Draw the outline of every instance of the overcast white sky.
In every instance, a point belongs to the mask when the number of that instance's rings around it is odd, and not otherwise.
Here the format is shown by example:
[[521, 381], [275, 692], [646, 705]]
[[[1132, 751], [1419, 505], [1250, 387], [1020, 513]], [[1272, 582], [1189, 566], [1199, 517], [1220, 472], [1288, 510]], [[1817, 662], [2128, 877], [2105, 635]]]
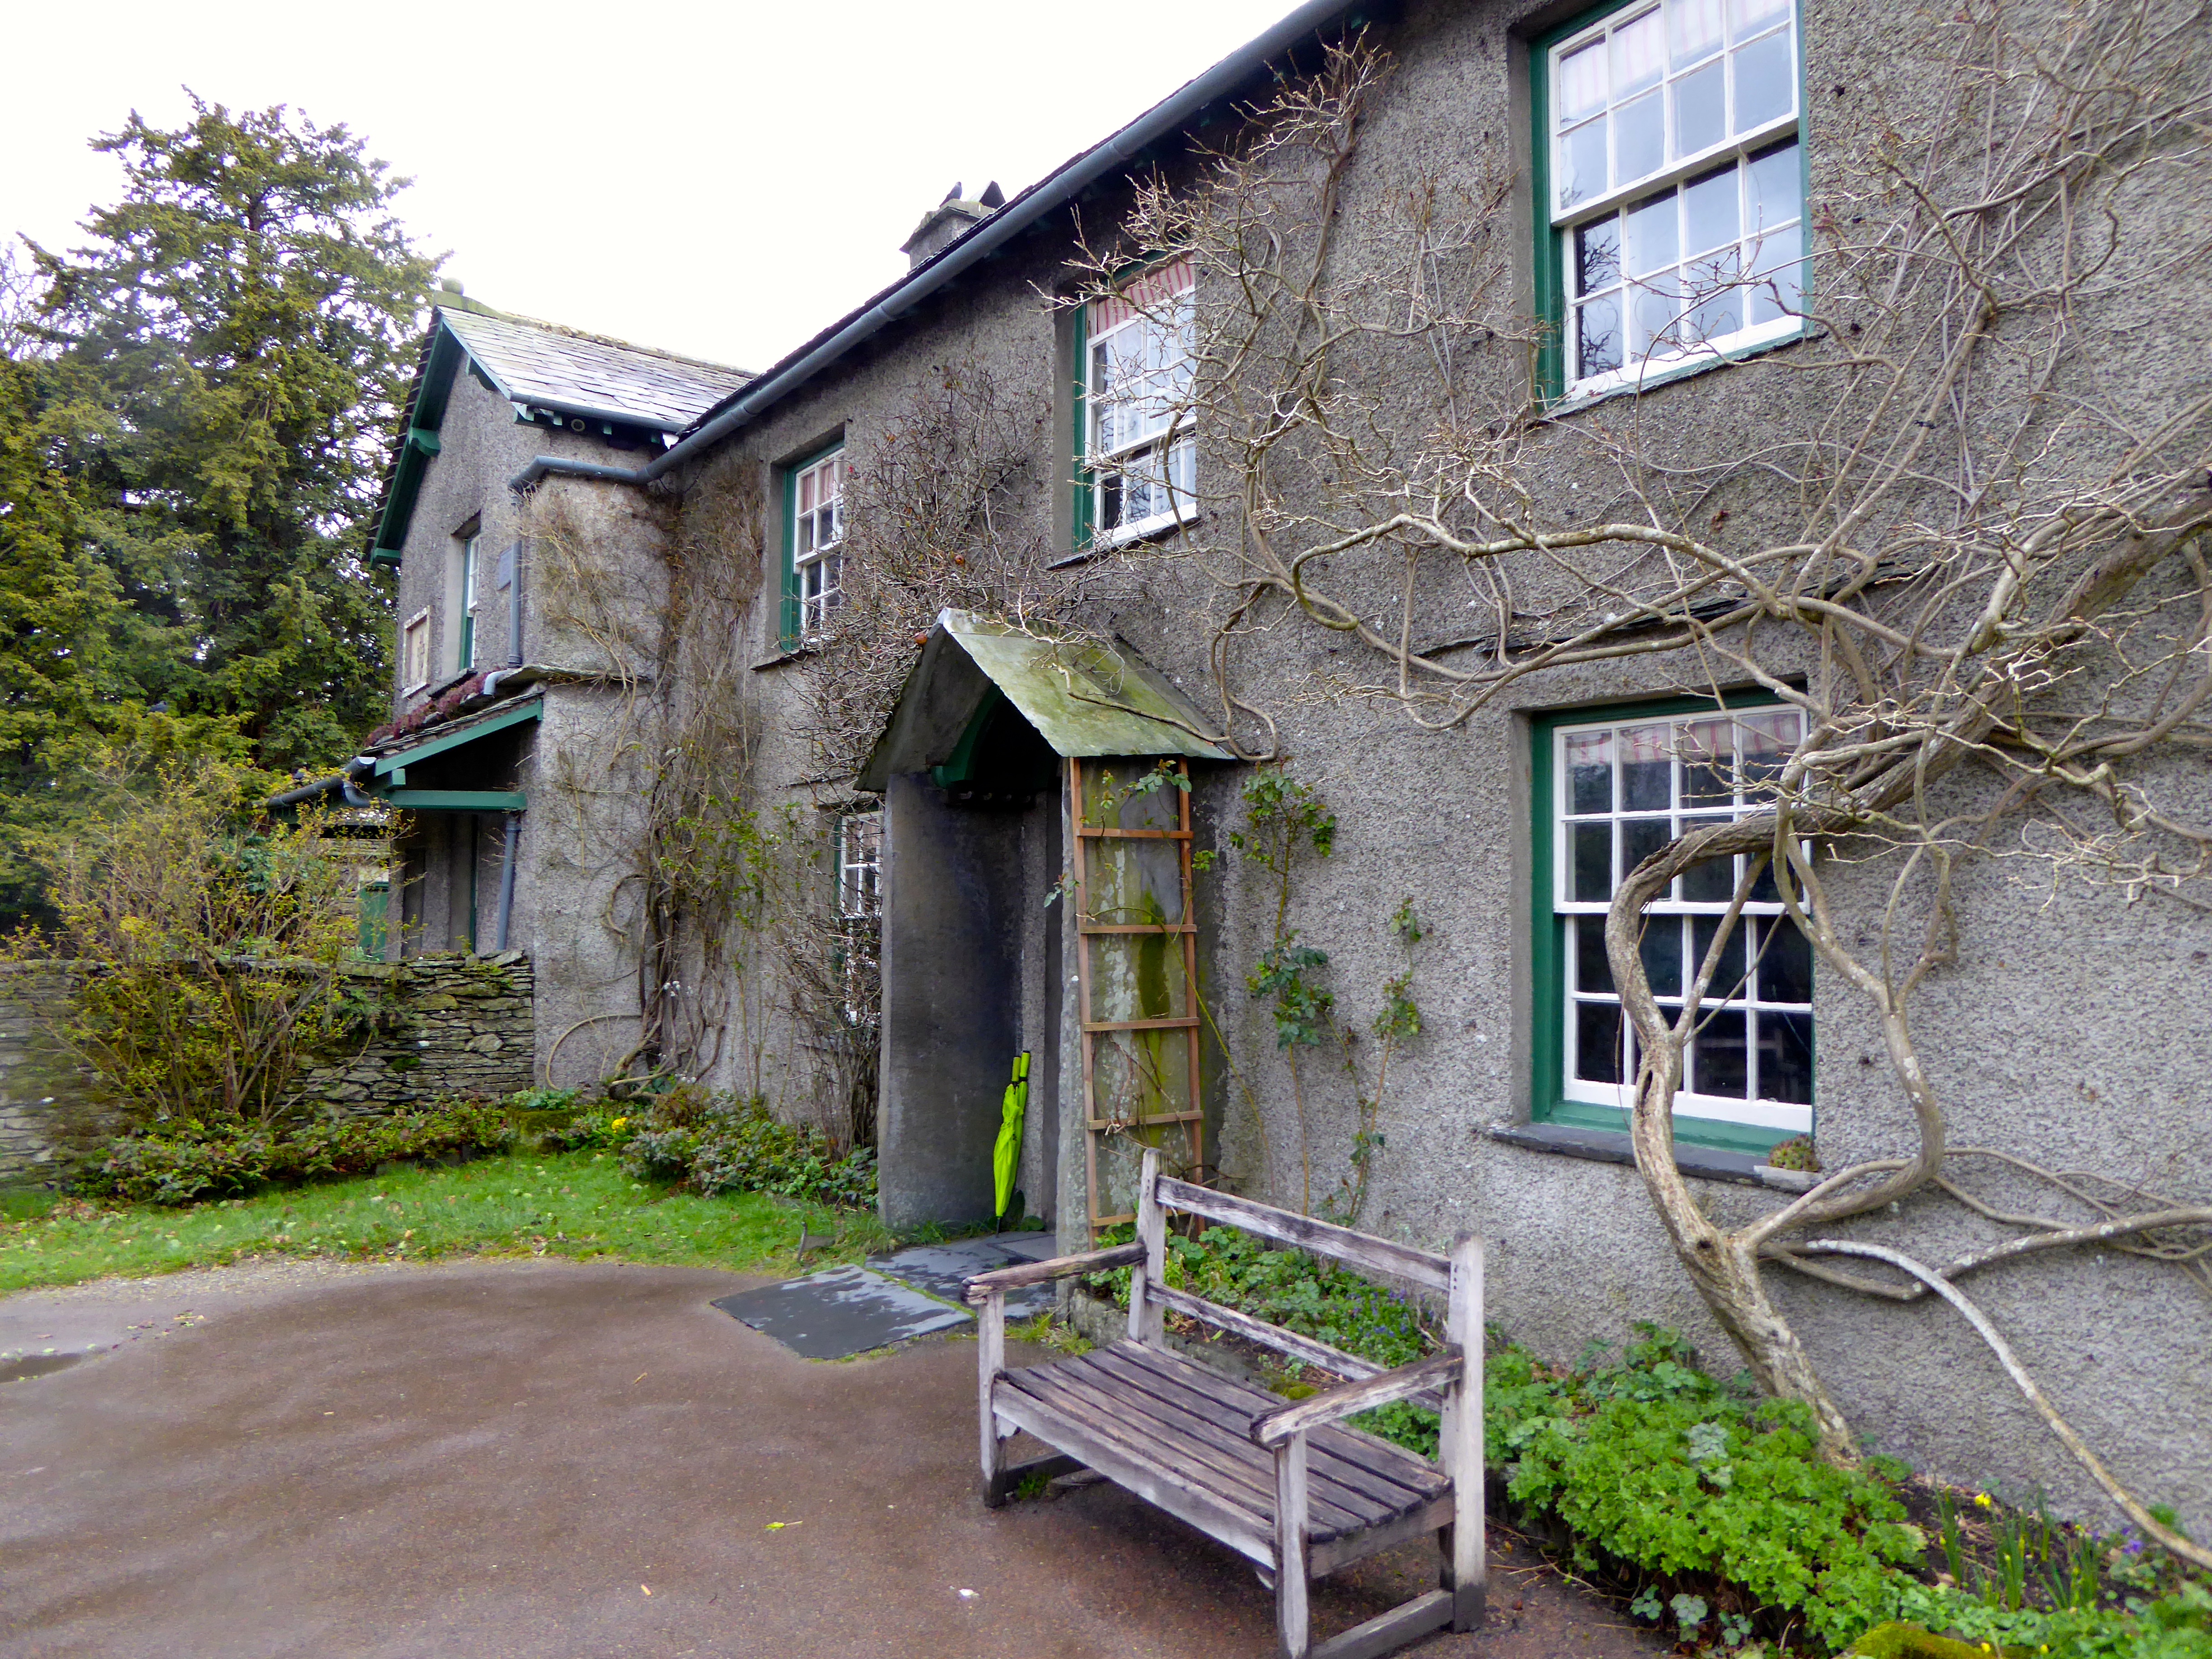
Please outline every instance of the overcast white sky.
[[119, 193], [119, 170], [86, 145], [136, 109], [156, 125], [180, 125], [188, 107], [181, 87], [238, 108], [284, 102], [323, 125], [346, 123], [414, 186], [400, 198], [401, 216], [471, 294], [494, 306], [757, 370], [903, 270], [898, 244], [957, 179], [973, 195], [996, 177], [1010, 196], [1286, 15], [1296, 0], [1119, 0], [1108, 10], [1013, 0], [859, 1], [518, 6], [459, 0], [430, 7], [302, 4], [300, 0], [109, 0], [97, 6], [29, 9], [7, 27], [8, 57], [20, 66], [0, 111], [0, 232], [67, 246], [88, 207]]

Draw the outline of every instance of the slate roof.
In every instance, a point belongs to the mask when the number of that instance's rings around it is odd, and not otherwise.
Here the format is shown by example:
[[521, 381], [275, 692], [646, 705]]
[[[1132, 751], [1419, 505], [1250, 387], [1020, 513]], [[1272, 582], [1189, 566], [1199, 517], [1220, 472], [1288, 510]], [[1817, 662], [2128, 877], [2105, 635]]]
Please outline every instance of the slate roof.
[[744, 371], [538, 322], [468, 308], [440, 306], [439, 317], [500, 393], [512, 401], [584, 415], [610, 417], [668, 431], [679, 431], [710, 407], [738, 391], [750, 378]]

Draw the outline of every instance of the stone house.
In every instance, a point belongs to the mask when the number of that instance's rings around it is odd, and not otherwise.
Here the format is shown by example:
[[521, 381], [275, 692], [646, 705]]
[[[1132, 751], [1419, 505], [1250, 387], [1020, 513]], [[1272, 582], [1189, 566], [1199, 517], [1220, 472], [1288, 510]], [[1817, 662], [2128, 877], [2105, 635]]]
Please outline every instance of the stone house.
[[[2056, 8], [1899, 18], [1819, 0], [1437, 0], [1376, 9], [1322, 0], [1010, 200], [952, 195], [913, 234], [907, 276], [756, 377], [694, 367], [700, 403], [624, 456], [515, 421], [523, 399], [453, 383], [494, 416], [511, 500], [446, 500], [418, 534], [448, 541], [479, 512], [497, 534], [578, 546], [640, 617], [708, 617], [744, 672], [672, 622], [653, 659], [663, 706], [716, 710], [732, 791], [789, 828], [775, 902], [879, 927], [881, 1203], [890, 1224], [987, 1217], [999, 1088], [1015, 1053], [1035, 1057], [1021, 1188], [1073, 1249], [1125, 1212], [1131, 1146], [1156, 1140], [1207, 1180], [1429, 1244], [1473, 1227], [1491, 1241], [1492, 1315], [1515, 1337], [1563, 1357], [1645, 1320], [1686, 1328], [1723, 1369], [1729, 1344], [1681, 1266], [1632, 1140], [1641, 1048], [1602, 930], [1612, 899], [1671, 843], [1764, 811], [1865, 660], [1804, 622], [1916, 580], [1910, 548], [1937, 545], [1924, 501], [1867, 487], [1864, 512], [1826, 506], [1863, 476], [1948, 492], [1947, 559], [1989, 535], [1996, 498], [2083, 500], [2124, 474], [2136, 539], [2194, 534], [2179, 456], [2203, 471], [2205, 417], [2171, 341], [2212, 307], [2202, 264], [2153, 257], [2212, 210], [2203, 164], [2170, 154], [2112, 199], [2146, 228], [2106, 248], [2112, 279], [2079, 299], [2100, 386], [2143, 423], [2004, 452], [2008, 483], [1925, 477], [1914, 433], [1956, 423], [1953, 462], [2066, 401], [2006, 354], [1924, 409], [1923, 343], [2033, 326], [2027, 299], [1952, 333], [1905, 325], [1956, 285], [1872, 287], [1850, 227], [1895, 210], [1877, 183], [1915, 142], [1923, 188], [1985, 216], [1939, 112], [2012, 83], [1973, 71], [1996, 33], [2083, 50]], [[2014, 1236], [1998, 1218], [2207, 1201], [2206, 921], [2182, 871], [2139, 863], [2121, 886], [2081, 879], [2106, 843], [2047, 825], [1981, 857], [1939, 836], [1940, 892], [1896, 867], [1909, 839], [1891, 807], [1810, 847], [1787, 897], [1752, 847], [1671, 872], [1643, 908], [1640, 977], [1670, 1021], [1706, 961], [1708, 1013], [1684, 1042], [1672, 1129], [1685, 1214], [1736, 1228], [1814, 1184], [1774, 1149], [1809, 1140], [1826, 1170], [1915, 1158], [1915, 1105], [1941, 1105], [1971, 1206], [1929, 1188], [1831, 1229], [1844, 1243], [1942, 1261]], [[629, 933], [628, 872], [532, 865], [534, 827], [512, 869], [540, 981], [540, 1056], [556, 1077], [747, 1007], [744, 1040], [689, 1048], [702, 1075], [818, 1112], [818, 1044], [793, 1012], [791, 942], [719, 910], [708, 939]], [[2203, 1290], [2171, 1260], [2070, 1249], [1974, 1279], [1974, 1294], [2071, 1420], [2134, 1487], [2212, 1521], [2212, 1387]], [[1904, 1308], [1773, 1263], [1761, 1278], [1845, 1411], [1881, 1448], [1949, 1478], [2088, 1505], [2094, 1493], [1985, 1352], [1932, 1300]], [[520, 750], [502, 694], [450, 750], [386, 752], [379, 777], [481, 753], [472, 785], [546, 793], [544, 757], [635, 690], [635, 669], [578, 648]], [[1917, 952], [1909, 1036], [1875, 990], [1826, 965], [1791, 917], [1817, 879], [1838, 951]], [[2004, 764], [1976, 759], [1929, 785], [1935, 820], [1966, 822], [2011, 801]], [[2191, 597], [2185, 583], [2095, 629], [2089, 684], [2131, 684], [2128, 639]], [[1842, 539], [1885, 551], [1777, 598], [1759, 560]], [[2138, 794], [2174, 823], [2209, 805], [2202, 761], [2146, 759]], [[409, 925], [459, 944], [452, 874], [426, 881]], [[434, 605], [439, 554], [409, 542], [402, 610]], [[640, 749], [587, 769], [639, 793], [659, 775]], [[1874, 634], [1912, 661], [1915, 624], [1886, 611]], [[1273, 119], [1297, 129], [1295, 146], [1237, 145]], [[1322, 374], [1304, 341], [1346, 323]], [[617, 1034], [550, 1053], [582, 1021]]]
[[[437, 294], [388, 472], [368, 557], [398, 570], [396, 678], [392, 721], [374, 732], [345, 773], [284, 798], [323, 793], [401, 809], [408, 830], [392, 844], [386, 957], [523, 951], [536, 963], [536, 1067], [562, 1064], [564, 1075], [597, 1075], [612, 1059], [592, 1046], [605, 1024], [592, 1018], [631, 988], [619, 879], [571, 835], [560, 791], [531, 799], [551, 777], [545, 757], [572, 745], [576, 731], [599, 729], [636, 679], [596, 641], [562, 629], [547, 601], [508, 477], [533, 454], [548, 451], [588, 471], [658, 453], [702, 411], [746, 382], [743, 372], [495, 311], [450, 285]], [[592, 535], [617, 556], [627, 514], [620, 508]], [[568, 1054], [549, 1052], [564, 1028], [573, 1033]]]

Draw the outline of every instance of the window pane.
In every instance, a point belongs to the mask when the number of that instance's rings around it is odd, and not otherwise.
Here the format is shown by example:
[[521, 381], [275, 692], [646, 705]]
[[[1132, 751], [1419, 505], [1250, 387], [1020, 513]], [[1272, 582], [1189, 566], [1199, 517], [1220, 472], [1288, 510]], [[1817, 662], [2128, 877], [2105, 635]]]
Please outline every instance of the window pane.
[[1624, 100], [1642, 89], [1656, 85], [1665, 70], [1663, 33], [1660, 11], [1656, 9], [1613, 30], [1611, 39], [1612, 97], [1616, 101]]
[[1681, 965], [1683, 920], [1676, 916], [1649, 917], [1640, 945], [1641, 961], [1652, 994], [1659, 998], [1680, 997], [1682, 988]]
[[1735, 734], [1739, 757], [1739, 769], [1747, 790], [1778, 778], [1798, 738], [1799, 716], [1793, 712], [1747, 716], [1737, 720]]
[[1574, 734], [1565, 739], [1570, 780], [1570, 811], [1577, 814], [1610, 811], [1612, 805], [1611, 733], [1601, 732]]
[[1584, 296], [1617, 283], [1620, 275], [1620, 221], [1611, 216], [1576, 229], [1577, 295]]
[[[1706, 1001], [1738, 1000], [1742, 998], [1746, 955], [1745, 946], [1746, 926], [1741, 921], [1730, 929], [1705, 995]], [[1688, 967], [1692, 975], [1700, 969], [1724, 918], [1718, 916], [1692, 917], [1692, 947], [1693, 959]]]
[[[1804, 314], [1803, 287], [1804, 268], [1802, 263], [1788, 263], [1764, 269], [1750, 292], [1749, 318], [1754, 324]], [[1802, 245], [1801, 234], [1794, 229], [1785, 233], [1794, 254]]]
[[1633, 291], [1632, 348], [1637, 356], [1672, 355], [1681, 349], [1680, 330], [1678, 325], [1681, 311], [1680, 274], [1671, 270], [1638, 282]]
[[1813, 1084], [1812, 1018], [1809, 1014], [1761, 1012], [1759, 1017], [1760, 1036], [1759, 1092], [1760, 1098], [1779, 1102], [1811, 1105]]
[[1664, 93], [1656, 90], [1614, 111], [1615, 149], [1613, 182], [1617, 187], [1655, 172], [1664, 164]]
[[1701, 1029], [1692, 1040], [1691, 1089], [1695, 1093], [1738, 1098], [1745, 1097], [1748, 1079], [1745, 1042], [1745, 1014], [1740, 1011], [1723, 1011], [1700, 1016]]
[[1741, 234], [1738, 206], [1739, 185], [1737, 167], [1730, 164], [1693, 180], [1684, 187], [1684, 252], [1693, 255], [1735, 244]]
[[1620, 733], [1621, 768], [1621, 807], [1626, 811], [1662, 811], [1670, 808], [1673, 764], [1670, 728], [1664, 723], [1626, 728]]
[[1685, 807], [1731, 805], [1734, 795], [1730, 759], [1731, 725], [1726, 719], [1689, 722], [1682, 730], [1680, 750], [1683, 763], [1682, 803]]
[[1732, 286], [1721, 286], [1732, 279], [1725, 274], [1717, 274], [1697, 286], [1698, 291], [1712, 294], [1692, 311], [1684, 331], [1687, 342], [1695, 344], [1720, 340], [1740, 331], [1744, 326], [1741, 289]]
[[1607, 97], [1605, 41], [1601, 38], [1564, 56], [1559, 62], [1559, 122], [1562, 128], [1603, 107]]
[[1773, 1003], [1810, 1003], [1811, 998], [1813, 963], [1811, 945], [1793, 921], [1785, 917], [1762, 921], [1759, 924], [1765, 949], [1759, 965], [1758, 980], [1760, 1001]]
[[1641, 276], [1673, 267], [1680, 258], [1678, 207], [1675, 191], [1670, 191], [1634, 204], [1625, 216], [1626, 269], [1631, 276]]
[[1732, 37], [1740, 40], [1757, 32], [1789, 14], [1790, 0], [1730, 0], [1729, 8]]
[[1575, 1077], [1583, 1081], [1618, 1085], [1622, 1079], [1621, 1037], [1622, 1015], [1618, 1003], [1576, 1003], [1574, 1006], [1575, 1029]]
[[1758, 876], [1754, 878], [1748, 895], [1748, 902], [1759, 904], [1780, 904], [1780, 896], [1775, 880], [1773, 866], [1771, 859], [1762, 863]]
[[1560, 143], [1561, 177], [1559, 189], [1559, 204], [1564, 207], [1601, 193], [1607, 186], [1607, 122], [1602, 116], [1565, 136]]
[[1789, 113], [1795, 104], [1796, 74], [1791, 31], [1782, 30], [1738, 49], [1735, 56], [1736, 104], [1735, 130], [1739, 134]]
[[1672, 64], [1678, 69], [1697, 61], [1718, 46], [1722, 35], [1722, 0], [1669, 0], [1667, 8]]
[[1581, 993], [1616, 994], [1605, 944], [1603, 919], [1595, 915], [1571, 919], [1568, 924], [1575, 937], [1575, 988]]
[[1677, 158], [1692, 155], [1720, 142], [1727, 134], [1724, 105], [1724, 65], [1717, 61], [1673, 83], [1675, 110], [1675, 141], [1674, 154]]
[[1622, 871], [1624, 877], [1644, 860], [1667, 845], [1674, 837], [1671, 821], [1665, 818], [1626, 820], [1622, 824]]
[[1619, 368], [1623, 362], [1619, 294], [1615, 292], [1584, 301], [1577, 308], [1577, 373], [1585, 378]]
[[1572, 827], [1571, 899], [1577, 902], [1605, 902], [1611, 897], [1612, 826], [1608, 822], [1592, 824], [1577, 824]]
[[1747, 194], [1747, 229], [1754, 230], [1790, 223], [1802, 215], [1802, 166], [1797, 143], [1793, 142], [1763, 152], [1747, 162], [1748, 188]]
[[1725, 856], [1703, 860], [1686, 870], [1680, 879], [1682, 898], [1685, 902], [1727, 903], [1733, 896], [1735, 877], [1734, 858]]

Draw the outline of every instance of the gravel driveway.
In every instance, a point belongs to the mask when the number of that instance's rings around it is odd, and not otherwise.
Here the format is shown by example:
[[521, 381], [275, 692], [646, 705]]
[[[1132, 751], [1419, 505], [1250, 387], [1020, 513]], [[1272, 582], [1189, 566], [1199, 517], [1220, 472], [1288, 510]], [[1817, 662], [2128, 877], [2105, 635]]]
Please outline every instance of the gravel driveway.
[[[1237, 1558], [1106, 1486], [988, 1512], [975, 1495], [973, 1343], [940, 1340], [843, 1364], [808, 1363], [706, 1304], [754, 1281], [710, 1271], [527, 1261], [393, 1269], [282, 1263], [26, 1294], [0, 1302], [0, 1655], [537, 1657], [706, 1655], [939, 1659], [1271, 1656], [1273, 1601]], [[1657, 1647], [1516, 1553], [1497, 1557], [1491, 1630], [1420, 1644], [1421, 1657], [1651, 1654]], [[1317, 1628], [1339, 1630], [1429, 1583], [1431, 1555], [1412, 1548], [1316, 1589]]]

